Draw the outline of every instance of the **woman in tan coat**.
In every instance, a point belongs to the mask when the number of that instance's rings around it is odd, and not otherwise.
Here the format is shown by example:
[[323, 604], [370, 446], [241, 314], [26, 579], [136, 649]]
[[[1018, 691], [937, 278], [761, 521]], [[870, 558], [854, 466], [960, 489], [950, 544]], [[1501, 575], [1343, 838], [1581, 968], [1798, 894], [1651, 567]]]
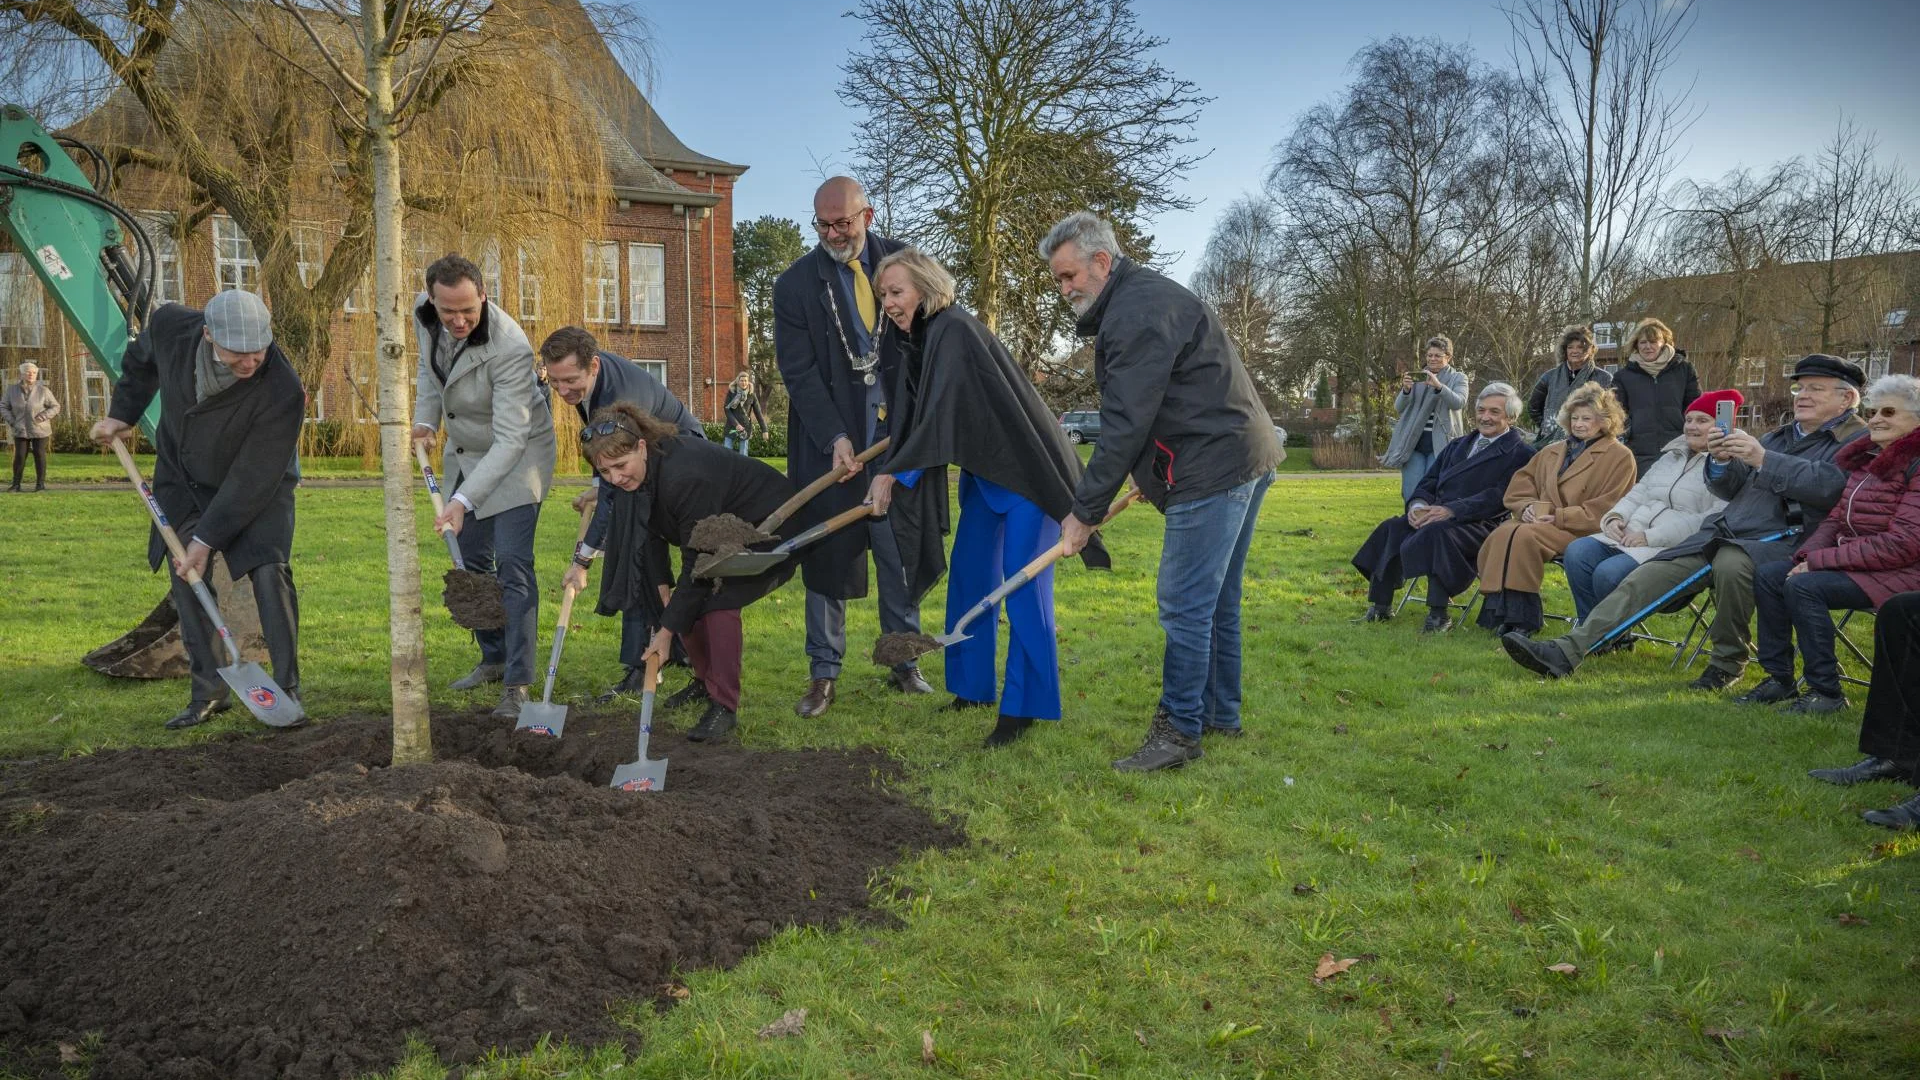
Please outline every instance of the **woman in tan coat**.
[[1634, 485], [1638, 471], [1633, 453], [1617, 439], [1626, 419], [1618, 401], [1606, 387], [1589, 383], [1568, 395], [1556, 420], [1569, 437], [1546, 447], [1510, 480], [1504, 501], [1512, 517], [1493, 532], [1479, 552], [1479, 588], [1484, 598], [1477, 625], [1503, 634], [1515, 631], [1530, 634], [1542, 628], [1544, 617], [1540, 596], [1545, 564], [1563, 552], [1575, 539], [1599, 533], [1603, 517]]

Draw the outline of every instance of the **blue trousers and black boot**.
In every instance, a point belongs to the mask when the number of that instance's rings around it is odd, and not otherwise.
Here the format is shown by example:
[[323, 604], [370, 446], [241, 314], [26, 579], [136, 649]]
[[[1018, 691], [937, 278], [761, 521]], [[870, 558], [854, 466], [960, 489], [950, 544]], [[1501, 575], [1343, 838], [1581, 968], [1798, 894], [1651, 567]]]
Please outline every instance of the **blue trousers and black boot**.
[[457, 538], [467, 570], [495, 575], [500, 582], [506, 621], [501, 629], [472, 631], [481, 652], [481, 663], [466, 677], [452, 684], [451, 689], [464, 690], [501, 680], [505, 685], [500, 705], [493, 712], [494, 719], [516, 719], [533, 677], [539, 600], [535, 576], [533, 548], [541, 505], [534, 503], [515, 507], [480, 520], [469, 516]]
[[[950, 633], [959, 619], [1014, 573], [1058, 541], [1061, 526], [1028, 499], [963, 471], [959, 483], [959, 516], [949, 568], [945, 628]], [[1062, 716], [1058, 653], [1053, 604], [1053, 570], [1051, 565], [1030, 582], [1010, 594], [1004, 601], [1010, 631], [1003, 690], [999, 695], [999, 721], [985, 744], [991, 748], [1018, 739], [1035, 720], [1058, 720]], [[995, 703], [998, 605], [979, 615], [968, 626], [968, 638], [945, 649], [945, 685], [955, 698], [951, 708], [984, 707]]]
[[1242, 620], [1241, 605], [1244, 568], [1263, 498], [1275, 475], [1269, 472], [1219, 494], [1168, 507], [1157, 588], [1160, 623], [1166, 635], [1162, 696], [1146, 741], [1136, 753], [1113, 764], [1120, 771], [1145, 771], [1178, 766], [1201, 757], [1201, 734], [1241, 735]]

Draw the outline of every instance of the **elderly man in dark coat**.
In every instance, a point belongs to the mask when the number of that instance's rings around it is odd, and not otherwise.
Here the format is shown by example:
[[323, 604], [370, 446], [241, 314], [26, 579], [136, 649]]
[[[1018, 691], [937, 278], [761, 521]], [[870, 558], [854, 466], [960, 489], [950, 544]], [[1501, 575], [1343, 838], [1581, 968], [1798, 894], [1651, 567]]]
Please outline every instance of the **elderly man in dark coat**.
[[1428, 613], [1422, 632], [1444, 632], [1454, 624], [1447, 611], [1451, 597], [1465, 590], [1475, 578], [1478, 550], [1495, 527], [1509, 515], [1502, 498], [1511, 477], [1533, 457], [1534, 451], [1511, 425], [1519, 413], [1520, 399], [1512, 386], [1499, 381], [1482, 388], [1475, 403], [1476, 430], [1448, 444], [1413, 493], [1404, 515], [1382, 521], [1353, 559], [1353, 565], [1369, 582], [1369, 605], [1363, 618], [1371, 623], [1391, 618], [1396, 591], [1408, 578], [1426, 576]]
[[[782, 273], [774, 286], [776, 356], [788, 394], [788, 476], [797, 488], [845, 465], [850, 479], [863, 469], [854, 457], [888, 433], [887, 388], [892, 385], [900, 351], [883, 340], [872, 278], [879, 261], [903, 245], [868, 231], [874, 214], [858, 182], [838, 176], [816, 191], [813, 223], [821, 242]], [[794, 709], [802, 717], [820, 716], [831, 706], [845, 651], [845, 601], [866, 596], [869, 547], [878, 578], [879, 621], [881, 633], [918, 632], [920, 615], [909, 589], [891, 519], [876, 519], [863, 528], [848, 528], [809, 548], [802, 565], [810, 685]], [[821, 494], [795, 516], [798, 523], [808, 527], [862, 502], [869, 484], [844, 482]], [[938, 522], [946, 504], [932, 505], [931, 489], [897, 492], [889, 515]], [[933, 691], [911, 661], [890, 671], [888, 684], [907, 694]], [[920, 535], [938, 535], [937, 524], [920, 529]]]
[[[197, 725], [230, 707], [228, 691], [217, 670], [223, 661], [214, 627], [182, 577], [189, 566], [208, 579], [211, 556], [221, 554], [231, 578], [249, 578], [278, 685], [298, 701], [297, 598], [288, 563], [295, 521], [296, 449], [304, 415], [305, 389], [283, 352], [274, 344], [266, 305], [252, 293], [233, 290], [216, 294], [203, 313], [172, 303], [155, 311], [126, 353], [107, 417], [92, 428], [93, 440], [105, 444], [129, 434], [158, 392], [163, 404], [155, 438], [154, 496], [180, 536], [187, 540], [185, 565], [176, 567], [171, 589], [191, 670], [191, 703], [165, 725], [173, 730]], [[158, 528], [150, 529], [149, 562], [156, 569], [167, 556]]]

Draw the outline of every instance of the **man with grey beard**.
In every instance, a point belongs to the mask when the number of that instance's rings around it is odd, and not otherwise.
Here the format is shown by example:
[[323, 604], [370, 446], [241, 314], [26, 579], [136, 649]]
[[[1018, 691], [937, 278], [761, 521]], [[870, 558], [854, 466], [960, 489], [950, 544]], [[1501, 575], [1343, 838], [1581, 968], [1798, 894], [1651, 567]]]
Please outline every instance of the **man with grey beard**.
[[[887, 434], [887, 390], [899, 359], [897, 338], [883, 334], [872, 278], [877, 263], [903, 245], [870, 231], [874, 214], [859, 183], [847, 177], [834, 177], [817, 189], [813, 222], [820, 244], [781, 273], [774, 288], [776, 358], [789, 396], [788, 477], [798, 488], [839, 467], [847, 467], [850, 481], [862, 471], [856, 455]], [[874, 518], [863, 528], [847, 528], [810, 547], [802, 560], [809, 687], [794, 708], [801, 717], [818, 717], [831, 706], [846, 646], [844, 601], [867, 595], [867, 550], [871, 548], [878, 581], [880, 631], [884, 634], [919, 631], [917, 600], [911, 593], [891, 520]], [[862, 503], [868, 485], [863, 481], [836, 484], [795, 515], [804, 528]], [[894, 667], [887, 679], [892, 688], [912, 695], [932, 692], [913, 662]], [[896, 491], [893, 512], [934, 521], [946, 508], [920, 506], [911, 490]], [[921, 534], [939, 538], [937, 528]]]
[[1162, 693], [1144, 742], [1135, 753], [1113, 764], [1120, 771], [1151, 771], [1181, 766], [1201, 757], [1201, 735], [1241, 736], [1241, 593], [1244, 568], [1261, 503], [1282, 454], [1274, 427], [1217, 315], [1192, 292], [1121, 254], [1111, 224], [1084, 210], [1058, 222], [1039, 246], [1061, 292], [1078, 318], [1077, 333], [1094, 339], [1095, 373], [1101, 396], [1101, 434], [1076, 491], [1073, 511], [1061, 524], [1067, 555], [1080, 551], [1128, 475], [1166, 519], [1157, 585], [1160, 622], [1166, 635]]

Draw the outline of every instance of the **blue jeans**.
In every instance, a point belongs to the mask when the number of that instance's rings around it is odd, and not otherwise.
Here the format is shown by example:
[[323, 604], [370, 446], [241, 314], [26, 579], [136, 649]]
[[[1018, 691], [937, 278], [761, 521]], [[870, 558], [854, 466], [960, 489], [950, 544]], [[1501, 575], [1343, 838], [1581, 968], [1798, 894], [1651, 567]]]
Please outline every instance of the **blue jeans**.
[[1574, 600], [1577, 619], [1584, 620], [1594, 607], [1617, 587], [1622, 580], [1640, 565], [1637, 560], [1594, 536], [1580, 537], [1569, 545], [1562, 557], [1565, 574]]
[[1160, 623], [1166, 636], [1160, 708], [1180, 732], [1197, 738], [1204, 729], [1238, 730], [1240, 726], [1242, 659], [1241, 604], [1244, 567], [1263, 498], [1275, 475], [1271, 471], [1226, 491], [1167, 509], [1157, 591]]
[[740, 429], [734, 429], [726, 432], [723, 438], [723, 445], [730, 450], [735, 450], [743, 456], [749, 455], [750, 432]]
[[484, 664], [504, 664], [504, 683], [509, 686], [524, 686], [532, 683], [539, 597], [534, 570], [534, 537], [541, 507], [537, 502], [499, 512], [483, 520], [468, 516], [457, 539], [468, 571], [496, 574], [500, 582], [507, 623], [502, 629], [473, 631]]
[[1415, 489], [1433, 465], [1437, 455], [1429, 451], [1415, 450], [1402, 469], [1402, 498], [1403, 504], [1411, 500]]

